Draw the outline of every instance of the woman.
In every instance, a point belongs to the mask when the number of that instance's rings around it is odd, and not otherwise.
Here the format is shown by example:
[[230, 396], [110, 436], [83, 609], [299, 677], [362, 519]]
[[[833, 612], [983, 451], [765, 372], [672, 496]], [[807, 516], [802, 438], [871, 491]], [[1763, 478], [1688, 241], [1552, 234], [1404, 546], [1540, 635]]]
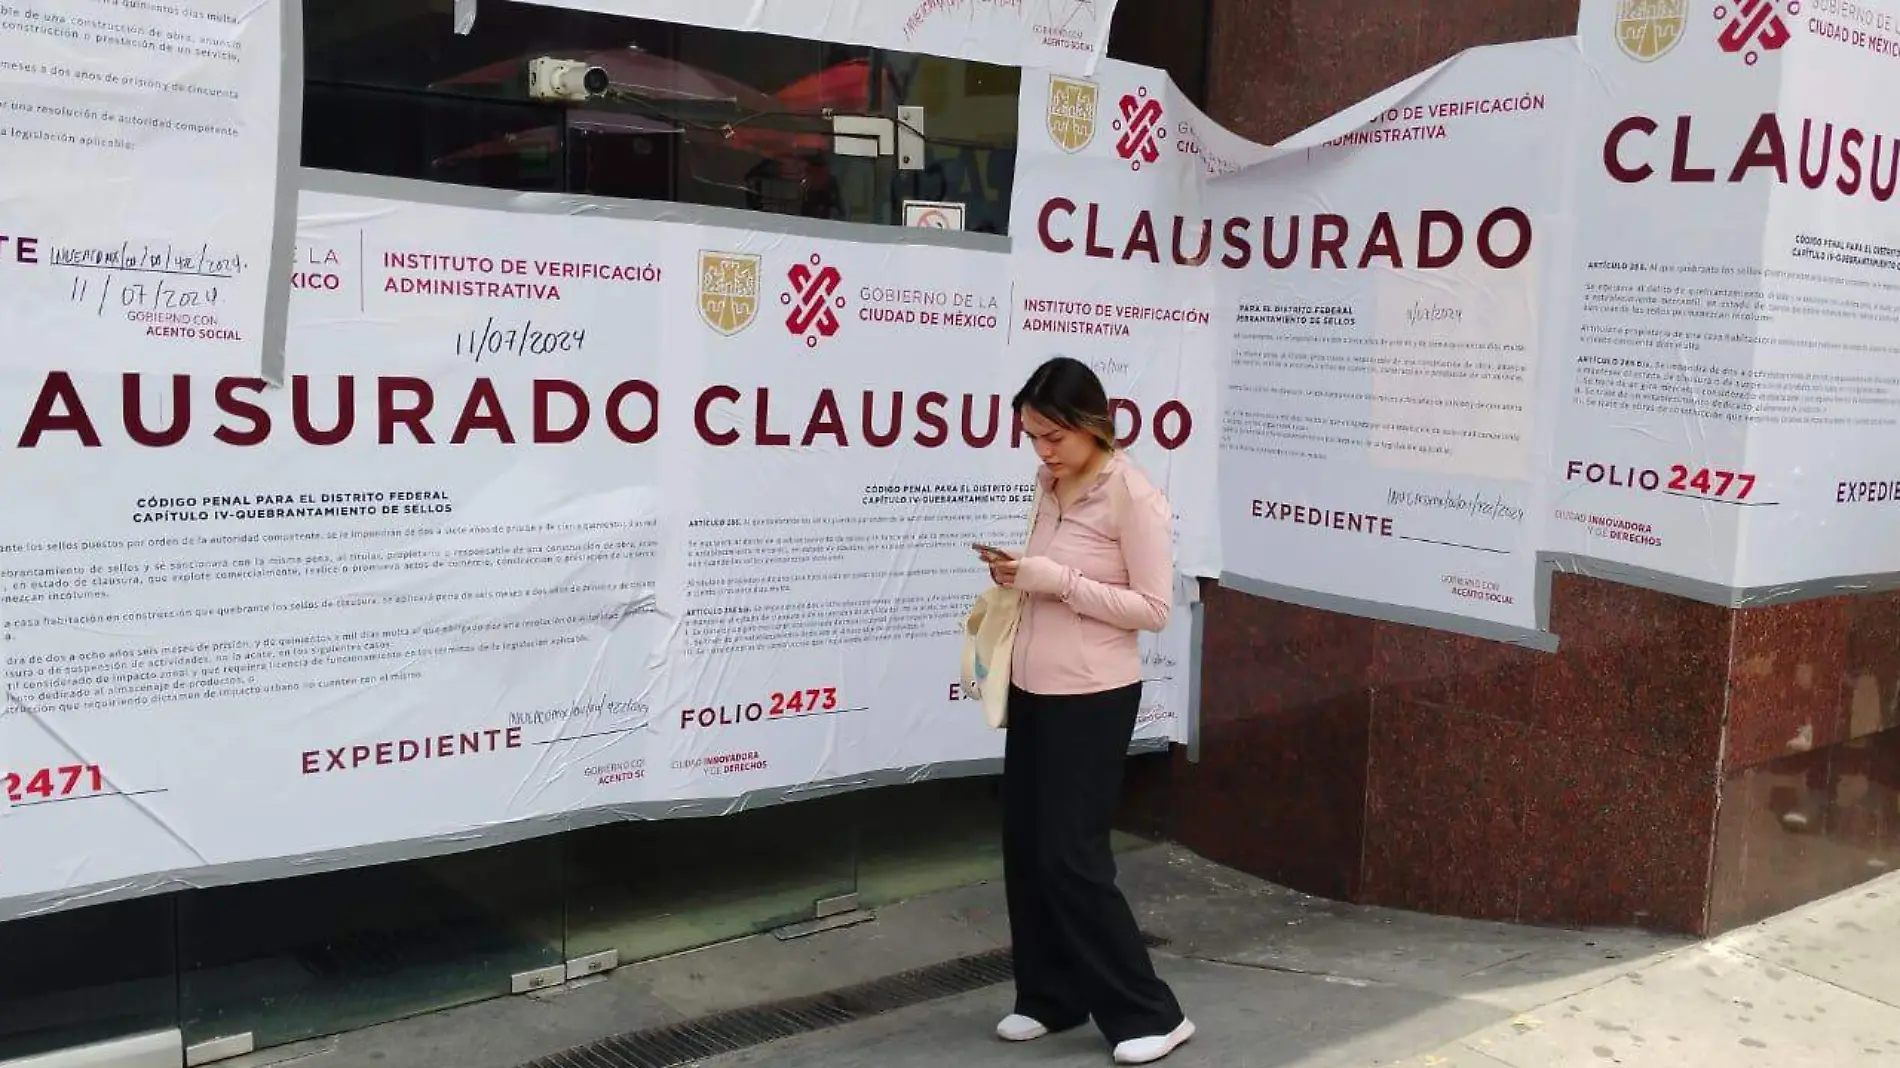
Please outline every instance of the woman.
[[1118, 449], [1108, 399], [1098, 376], [1078, 360], [1058, 357], [1038, 368], [1012, 403], [1044, 466], [1038, 473], [1042, 501], [1025, 557], [986, 556], [994, 582], [1025, 594], [1012, 657], [1005, 767], [1005, 867], [1017, 986], [1015, 1012], [998, 1025], [998, 1037], [1019, 1043], [1077, 1027], [1091, 1019], [1112, 1044], [1117, 1063], [1145, 1065], [1168, 1056], [1194, 1033], [1169, 987], [1157, 976], [1130, 908], [1117, 887], [1110, 828], [1138, 712], [1142, 673], [1137, 632], [1162, 630], [1170, 614], [1173, 574], [1171, 508], [1166, 499]]

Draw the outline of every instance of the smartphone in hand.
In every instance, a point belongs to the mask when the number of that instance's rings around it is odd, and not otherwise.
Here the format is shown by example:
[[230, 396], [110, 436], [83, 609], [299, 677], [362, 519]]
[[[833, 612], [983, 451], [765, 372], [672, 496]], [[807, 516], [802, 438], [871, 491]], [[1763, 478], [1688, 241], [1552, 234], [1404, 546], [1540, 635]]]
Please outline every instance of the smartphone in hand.
[[986, 563], [992, 563], [1015, 559], [1015, 554], [996, 547], [980, 543], [976, 543], [972, 546], [980, 558]]

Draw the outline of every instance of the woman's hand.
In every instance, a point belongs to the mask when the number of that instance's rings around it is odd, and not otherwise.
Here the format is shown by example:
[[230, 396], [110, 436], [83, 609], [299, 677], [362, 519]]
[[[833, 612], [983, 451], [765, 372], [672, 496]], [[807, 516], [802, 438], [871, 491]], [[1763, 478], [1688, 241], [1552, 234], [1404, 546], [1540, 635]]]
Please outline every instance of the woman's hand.
[[1073, 578], [1073, 571], [1049, 558], [1037, 556], [1012, 562], [1010, 585], [1026, 594], [1060, 598], [1065, 595]]
[[989, 561], [991, 580], [998, 586], [1017, 589], [1026, 594], [1055, 597], [1060, 597], [1065, 594], [1074, 575], [1071, 570], [1046, 557], [996, 558]]
[[992, 559], [989, 564], [989, 569], [992, 580], [998, 587], [1012, 588], [1016, 585], [1017, 577], [1021, 561], [1013, 558]]

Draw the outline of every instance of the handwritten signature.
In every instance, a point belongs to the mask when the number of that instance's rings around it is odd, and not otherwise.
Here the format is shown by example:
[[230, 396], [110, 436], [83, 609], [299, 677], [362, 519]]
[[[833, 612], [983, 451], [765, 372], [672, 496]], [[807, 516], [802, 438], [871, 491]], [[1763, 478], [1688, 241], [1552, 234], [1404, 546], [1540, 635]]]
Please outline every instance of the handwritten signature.
[[1427, 322], [1446, 322], [1457, 323], [1462, 321], [1463, 315], [1462, 309], [1440, 305], [1428, 305], [1422, 301], [1414, 303], [1413, 307], [1407, 310], [1406, 316], [1410, 324], [1415, 326]]
[[247, 266], [243, 254], [214, 251], [208, 243], [183, 247], [170, 243], [135, 243], [128, 241], [115, 246], [57, 247], [51, 251], [50, 262], [53, 266], [93, 268], [132, 272], [192, 276], [219, 279], [232, 279], [243, 273]]

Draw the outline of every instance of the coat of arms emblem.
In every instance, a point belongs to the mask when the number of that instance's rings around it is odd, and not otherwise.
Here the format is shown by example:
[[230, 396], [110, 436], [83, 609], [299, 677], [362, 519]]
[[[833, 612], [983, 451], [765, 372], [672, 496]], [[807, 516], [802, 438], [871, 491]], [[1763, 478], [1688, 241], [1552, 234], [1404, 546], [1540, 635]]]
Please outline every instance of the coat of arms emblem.
[[1642, 62], [1651, 62], [1671, 51], [1681, 39], [1686, 28], [1688, 0], [1617, 0], [1615, 30], [1619, 46], [1630, 57]]
[[1098, 85], [1089, 81], [1052, 75], [1050, 82], [1047, 112], [1047, 128], [1053, 142], [1065, 152], [1076, 154], [1092, 142], [1095, 133], [1099, 93]]
[[761, 261], [760, 256], [708, 251], [701, 251], [699, 265], [698, 308], [703, 319], [714, 331], [727, 336], [735, 335], [752, 325], [758, 312], [761, 283]]

